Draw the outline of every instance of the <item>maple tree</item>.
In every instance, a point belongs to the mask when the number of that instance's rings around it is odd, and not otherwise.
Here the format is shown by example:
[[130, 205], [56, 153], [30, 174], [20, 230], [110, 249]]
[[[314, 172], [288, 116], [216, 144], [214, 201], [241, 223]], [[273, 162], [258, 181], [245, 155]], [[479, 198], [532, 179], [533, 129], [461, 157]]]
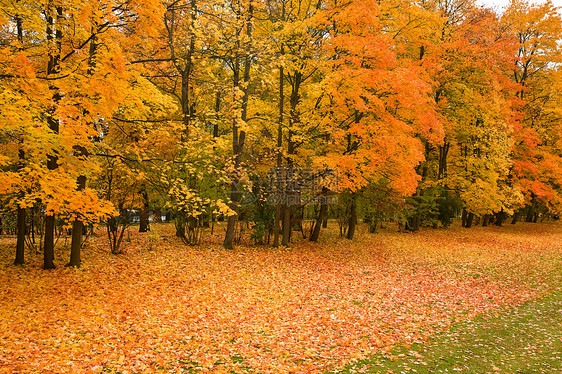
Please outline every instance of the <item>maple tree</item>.
[[514, 180], [514, 184], [525, 194], [525, 202], [530, 205], [528, 221], [536, 219], [534, 212], [538, 203], [542, 203], [555, 211], [559, 211], [560, 201], [559, 187], [562, 176], [560, 169], [561, 156], [560, 141], [560, 123], [561, 119], [559, 109], [560, 97], [558, 88], [560, 84], [560, 64], [562, 60], [562, 51], [559, 44], [562, 35], [561, 18], [557, 10], [550, 1], [540, 4], [534, 5], [521, 1], [512, 1], [505, 13], [503, 19], [507, 28], [517, 40], [516, 68], [511, 78], [521, 86], [517, 93], [518, 103], [518, 116], [514, 122], [515, 138], [515, 146], [513, 152], [514, 163], [510, 175]]
[[95, 191], [86, 187], [86, 177], [96, 172], [94, 160], [87, 155], [92, 153], [92, 137], [98, 136], [102, 124], [117, 108], [131, 76], [123, 59], [119, 41], [127, 37], [127, 24], [141, 14], [145, 23], [155, 8], [132, 2], [100, 5], [94, 2], [82, 3], [15, 3], [6, 4], [5, 14], [15, 14], [18, 35], [14, 42], [3, 44], [3, 49], [13, 59], [4, 65], [7, 85], [27, 101], [30, 108], [20, 111], [29, 113], [29, 117], [6, 117], [2, 124], [6, 130], [20, 135], [25, 164], [17, 173], [11, 172], [6, 184], [8, 190], [21, 192], [13, 203], [23, 208], [37, 203], [45, 205], [44, 268], [53, 268], [55, 215], [59, 214], [74, 224], [74, 230], [70, 266], [80, 265], [79, 251], [81, 242], [82, 221], [95, 222], [98, 218], [113, 212], [113, 208], [99, 199]]
[[[369, 194], [383, 186], [391, 206], [401, 207], [393, 218], [412, 230], [425, 226], [449, 225], [462, 206], [465, 227], [475, 219], [500, 224], [510, 215], [525, 213], [532, 220], [560, 212], [560, 122], [559, 17], [550, 1], [537, 6], [514, 0], [502, 15], [467, 0], [406, 2], [399, 0], [377, 1], [222, 1], [187, 0], [156, 3], [146, 0], [83, 4], [70, 1], [5, 2], [2, 13], [1, 46], [2, 151], [0, 192], [19, 223], [15, 263], [24, 263], [26, 222], [36, 220], [35, 212], [26, 218], [27, 209], [45, 213], [44, 268], [52, 268], [56, 221], [73, 228], [70, 265], [79, 266], [84, 225], [105, 221], [113, 252], [120, 252], [116, 220], [139, 210], [140, 232], [148, 231], [150, 210], [168, 209], [175, 217], [176, 235], [189, 244], [198, 244], [206, 227], [218, 219], [227, 219], [224, 246], [232, 249], [249, 223], [257, 243], [272, 236], [274, 246], [291, 244], [294, 227], [304, 233], [304, 217], [312, 217], [310, 239], [316, 242], [327, 216], [335, 211], [342, 224], [342, 234], [352, 240], [359, 217], [373, 213], [382, 202]], [[339, 206], [328, 210], [328, 199], [340, 195]]]

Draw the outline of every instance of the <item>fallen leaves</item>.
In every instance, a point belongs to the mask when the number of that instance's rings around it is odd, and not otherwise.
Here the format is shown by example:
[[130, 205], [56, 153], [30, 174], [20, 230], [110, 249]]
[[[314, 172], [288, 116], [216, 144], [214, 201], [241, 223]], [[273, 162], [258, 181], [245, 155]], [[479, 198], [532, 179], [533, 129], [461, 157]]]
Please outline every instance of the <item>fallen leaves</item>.
[[[409, 235], [389, 232], [374, 236], [360, 236], [355, 243], [331, 239], [321, 246], [302, 243], [289, 250], [250, 248], [227, 251], [212, 243], [188, 249], [175, 242], [166, 226], [157, 227], [167, 249], [145, 250], [149, 241], [135, 236], [126, 256], [112, 256], [103, 249], [103, 238], [99, 238], [85, 250], [84, 266], [78, 270], [60, 267], [53, 271], [44, 271], [34, 264], [22, 268], [5, 265], [0, 274], [0, 322], [0, 370], [4, 372], [135, 372], [155, 371], [230, 372], [322, 372], [362, 358], [371, 353], [389, 351], [396, 344], [423, 342], [432, 333], [446, 329], [452, 322], [469, 318], [482, 312], [519, 303], [533, 297], [544, 288], [540, 277], [557, 270], [562, 258], [559, 242], [562, 230], [558, 225], [526, 225], [521, 228], [428, 231]], [[13, 249], [3, 244], [1, 254], [2, 263], [9, 264]]]

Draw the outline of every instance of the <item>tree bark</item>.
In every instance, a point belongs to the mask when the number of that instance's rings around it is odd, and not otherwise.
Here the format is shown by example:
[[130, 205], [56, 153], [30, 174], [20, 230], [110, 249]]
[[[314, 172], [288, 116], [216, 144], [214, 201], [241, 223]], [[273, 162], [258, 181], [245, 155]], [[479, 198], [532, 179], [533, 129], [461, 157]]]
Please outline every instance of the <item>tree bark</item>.
[[474, 217], [474, 213], [468, 213], [466, 223], [466, 228], [471, 228], [473, 223]]
[[15, 265], [24, 264], [25, 243], [26, 225], [26, 210], [18, 205], [17, 212], [17, 236], [16, 251], [16, 255], [14, 263]]
[[327, 212], [328, 205], [326, 200], [327, 198], [328, 189], [324, 186], [320, 197], [320, 209], [310, 237], [310, 241], [317, 242], [319, 237], [320, 231], [322, 224], [325, 219]]
[[[72, 228], [72, 234], [71, 245], [70, 258], [69, 263], [65, 266], [74, 267], [79, 267], [81, 264], [81, 250], [84, 227], [83, 221], [78, 218], [74, 220]], [[77, 178], [78, 186], [77, 191], [84, 191], [86, 184], [86, 176], [80, 176]]]
[[518, 221], [520, 214], [520, 212], [518, 211], [516, 212], [515, 212], [512, 218], [511, 224], [516, 224]]
[[438, 175], [438, 179], [441, 179], [447, 176], [447, 157], [450, 146], [450, 143], [446, 142], [443, 146], [439, 146], [439, 164]]
[[356, 228], [357, 220], [357, 208], [356, 193], [352, 191], [351, 196], [351, 200], [350, 213], [348, 223], [347, 239], [352, 240], [354, 236]]
[[147, 190], [144, 184], [141, 188], [142, 204], [142, 208], [139, 215], [140, 220], [139, 225], [139, 232], [143, 233], [150, 231], [149, 218], [149, 198]]
[[[273, 246], [278, 248], [280, 239], [281, 219], [283, 215], [283, 204], [282, 200], [283, 192], [283, 179], [281, 175], [282, 161], [282, 140], [283, 130], [282, 128], [283, 124], [284, 102], [284, 73], [283, 66], [280, 66], [279, 77], [279, 112], [277, 138], [277, 172], [275, 173], [276, 185], [276, 196], [275, 201], [276, 207], [274, 219], [273, 233], [274, 241]], [[281, 47], [281, 54], [283, 54], [283, 47]]]
[[[49, 52], [49, 59], [47, 69], [47, 76], [57, 74], [60, 70], [60, 58], [62, 46], [62, 26], [59, 26], [63, 17], [63, 12], [62, 7], [58, 6], [55, 8], [56, 14], [56, 25], [53, 16], [53, 5], [50, 0], [47, 10], [47, 40], [52, 43], [54, 41], [55, 49]], [[44, 254], [44, 269], [50, 269], [55, 268], [54, 262], [54, 256], [55, 218], [54, 213], [47, 212], [45, 219]], [[48, 113], [47, 122], [50, 129], [56, 136], [59, 132], [59, 120], [55, 117], [54, 108]], [[56, 170], [58, 158], [54, 152], [48, 155], [47, 166], [47, 170]], [[61, 97], [56, 87], [50, 87], [54, 90], [53, 97], [53, 101], [55, 104], [59, 102]]]
[[498, 213], [497, 214], [495, 224], [496, 226], [500, 226], [501, 227], [506, 219], [506, 213], [502, 210]]
[[[244, 146], [246, 132], [239, 129], [237, 118], [233, 118], [232, 144], [234, 160], [234, 168], [235, 172], [232, 178], [230, 197], [231, 202], [230, 207], [236, 213], [239, 211], [238, 204], [240, 196], [239, 185], [240, 179], [237, 172], [241, 164], [241, 156]], [[244, 94], [242, 99], [241, 108], [241, 120], [246, 123], [247, 117], [247, 111], [249, 95], [250, 67], [251, 67], [250, 44], [248, 43], [244, 61], [243, 90]], [[226, 249], [234, 249], [233, 243], [237, 218], [236, 214], [229, 216], [227, 222], [227, 227], [223, 247]], [[239, 28], [236, 38], [236, 53], [233, 72], [233, 84], [236, 89], [240, 89], [240, 58], [239, 54], [240, 46], [240, 34], [242, 30]], [[250, 1], [246, 21], [246, 31], [248, 40], [252, 41], [252, 29], [253, 5]], [[241, 10], [238, 10], [238, 17], [241, 17]]]

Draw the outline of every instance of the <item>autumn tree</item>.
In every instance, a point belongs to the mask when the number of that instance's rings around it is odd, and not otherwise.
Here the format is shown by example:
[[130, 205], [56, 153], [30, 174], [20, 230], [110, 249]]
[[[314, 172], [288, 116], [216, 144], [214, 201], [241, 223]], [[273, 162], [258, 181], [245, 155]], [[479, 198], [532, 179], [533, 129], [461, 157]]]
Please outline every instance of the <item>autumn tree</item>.
[[[44, 268], [54, 268], [54, 223], [56, 213], [69, 222], [75, 222], [70, 265], [79, 266], [81, 260], [79, 256], [81, 225], [84, 221], [95, 222], [99, 217], [112, 212], [111, 206], [103, 203], [94, 191], [85, 186], [86, 178], [97, 171], [95, 161], [88, 155], [94, 154], [92, 138], [98, 136], [104, 120], [111, 117], [123, 96], [131, 76], [124, 59], [119, 41], [129, 36], [127, 25], [141, 18], [145, 21], [158, 10], [149, 4], [137, 2], [102, 4], [95, 3], [48, 2], [43, 4], [14, 3], [6, 10], [18, 14], [22, 14], [23, 38], [29, 40], [29, 47], [19, 54], [29, 72], [27, 78], [18, 73], [15, 65], [10, 66], [10, 79], [18, 79], [17, 89], [26, 94], [29, 100], [37, 105], [37, 112], [31, 121], [24, 123], [26, 166], [26, 179], [33, 188], [27, 190], [26, 195], [19, 200], [23, 206], [40, 202], [46, 206], [46, 218], [44, 248]], [[38, 86], [32, 91], [25, 87], [33, 82]]]
[[521, 189], [525, 197], [525, 202], [528, 206], [527, 221], [536, 221], [538, 204], [542, 204], [555, 213], [559, 213], [561, 208], [560, 186], [562, 181], [560, 137], [561, 128], [560, 95], [562, 51], [560, 45], [562, 34], [561, 18], [556, 7], [549, 1], [535, 5], [522, 1], [512, 1], [506, 10], [502, 20], [509, 31], [517, 41], [517, 53], [512, 78], [520, 87], [517, 93], [518, 116], [513, 118], [515, 141], [513, 152], [514, 163], [510, 175], [513, 185]]

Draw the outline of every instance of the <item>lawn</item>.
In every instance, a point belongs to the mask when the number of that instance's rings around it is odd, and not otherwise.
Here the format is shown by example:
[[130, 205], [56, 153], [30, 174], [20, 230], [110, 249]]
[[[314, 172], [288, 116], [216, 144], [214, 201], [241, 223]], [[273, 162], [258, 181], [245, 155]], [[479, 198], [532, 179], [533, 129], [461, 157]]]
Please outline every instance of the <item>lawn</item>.
[[[560, 346], [560, 320], [548, 318], [548, 311], [560, 305], [562, 270], [562, 225], [554, 223], [520, 224], [513, 226], [439, 230], [427, 230], [412, 234], [400, 233], [391, 228], [375, 235], [363, 233], [353, 242], [335, 237], [336, 227], [323, 234], [320, 245], [297, 241], [290, 250], [241, 245], [234, 252], [220, 248], [220, 231], [196, 247], [185, 247], [174, 237], [171, 225], [153, 225], [152, 233], [140, 235], [131, 229], [123, 255], [109, 255], [102, 233], [89, 239], [83, 254], [83, 266], [77, 270], [63, 267], [69, 255], [62, 238], [57, 255], [57, 270], [41, 271], [41, 255], [26, 253], [28, 263], [21, 267], [13, 267], [13, 238], [0, 239], [0, 372], [212, 372], [291, 373], [355, 372], [413, 372], [480, 372], [493, 371], [516, 372], [531, 367], [543, 367], [542, 358], [555, 363]], [[539, 321], [532, 320], [536, 311], [545, 312]], [[494, 347], [505, 350], [506, 354], [490, 353]]]

